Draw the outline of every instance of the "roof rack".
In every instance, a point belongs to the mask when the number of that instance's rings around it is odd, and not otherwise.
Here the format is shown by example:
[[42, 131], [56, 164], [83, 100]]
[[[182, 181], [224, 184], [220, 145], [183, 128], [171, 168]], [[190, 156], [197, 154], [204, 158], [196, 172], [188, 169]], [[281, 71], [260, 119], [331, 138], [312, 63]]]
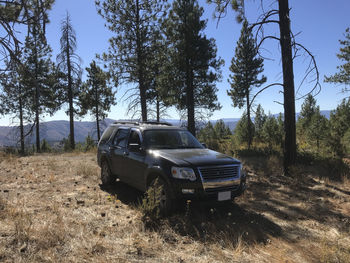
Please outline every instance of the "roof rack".
[[158, 125], [173, 126], [171, 123], [165, 122], [149, 121], [138, 122], [136, 121], [115, 121], [114, 124], [127, 124], [138, 125], [143, 124]]
[[139, 122], [131, 121], [116, 121], [112, 124], [128, 124], [139, 125]]
[[171, 123], [165, 122], [150, 121], [143, 121], [145, 122], [140, 122], [140, 124], [149, 124], [158, 125], [173, 126]]

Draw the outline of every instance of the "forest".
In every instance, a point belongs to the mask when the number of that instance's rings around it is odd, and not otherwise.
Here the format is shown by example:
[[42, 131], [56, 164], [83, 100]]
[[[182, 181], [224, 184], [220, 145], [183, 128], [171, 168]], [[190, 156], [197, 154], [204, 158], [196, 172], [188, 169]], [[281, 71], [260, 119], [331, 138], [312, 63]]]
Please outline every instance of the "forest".
[[[97, 140], [101, 133], [100, 122], [106, 118], [112, 106], [123, 96], [128, 100], [128, 111], [131, 117], [144, 121], [151, 119], [159, 121], [170, 107], [175, 107], [189, 131], [211, 147], [231, 153], [243, 148], [250, 150], [268, 148], [270, 152], [281, 152], [286, 174], [289, 167], [295, 164], [299, 155], [308, 154], [339, 159], [348, 155], [350, 134], [349, 123], [349, 99], [346, 94], [350, 76], [349, 69], [349, 28], [345, 33], [345, 39], [340, 40], [341, 47], [337, 55], [341, 63], [336, 74], [327, 76], [322, 80], [317, 67], [317, 62], [311, 51], [296, 41], [290, 26], [288, 1], [278, 1], [277, 8], [264, 11], [257, 22], [248, 22], [244, 13], [244, 1], [219, 0], [207, 2], [215, 6], [214, 15], [219, 23], [221, 17], [231, 8], [235, 11], [237, 21], [243, 25], [230, 66], [229, 89], [226, 94], [231, 97], [233, 106], [245, 111], [235, 131], [223, 132], [220, 122], [214, 129], [209, 122], [205, 125], [212, 113], [221, 109], [217, 96], [217, 83], [222, 80], [223, 60], [218, 57], [215, 39], [206, 37], [204, 30], [208, 21], [202, 19], [204, 10], [197, 1], [99, 1], [95, 1], [97, 13], [104, 19], [109, 30], [113, 33], [108, 50], [96, 57], [86, 69], [81, 68], [81, 59], [76, 52], [77, 40], [68, 11], [61, 23], [60, 53], [53, 60], [52, 50], [46, 40], [46, 28], [54, 1], [28, 0], [10, 0], [1, 2], [3, 36], [1, 40], [1, 73], [0, 114], [19, 119], [18, 138], [19, 152], [24, 155], [27, 149], [33, 149], [26, 139], [28, 135], [35, 134], [35, 151], [40, 153], [43, 142], [40, 137], [40, 122], [42, 116], [55, 114], [58, 110], [65, 108], [70, 121], [69, 148], [75, 149], [74, 119], [91, 114], [96, 122]], [[260, 54], [263, 42], [270, 39], [280, 41], [283, 83], [270, 83], [264, 75], [264, 59]], [[293, 59], [300, 50], [307, 54], [309, 62], [303, 81], [313, 75], [313, 80], [309, 90], [303, 96], [305, 100], [298, 119], [295, 110], [295, 91], [293, 75]], [[322, 81], [344, 85], [344, 99], [327, 119], [321, 115], [315, 96], [319, 91]], [[257, 96], [272, 86], [280, 86], [284, 99], [283, 104], [284, 112], [279, 116], [266, 115], [262, 107], [254, 102]], [[277, 25], [276, 30], [280, 37], [264, 34], [264, 27]], [[118, 87], [125, 84], [133, 85], [126, 94], [117, 93]], [[81, 80], [85, 69], [87, 76], [86, 81]], [[23, 31], [21, 36], [18, 30], [19, 26]], [[26, 40], [20, 41], [24, 34]]]

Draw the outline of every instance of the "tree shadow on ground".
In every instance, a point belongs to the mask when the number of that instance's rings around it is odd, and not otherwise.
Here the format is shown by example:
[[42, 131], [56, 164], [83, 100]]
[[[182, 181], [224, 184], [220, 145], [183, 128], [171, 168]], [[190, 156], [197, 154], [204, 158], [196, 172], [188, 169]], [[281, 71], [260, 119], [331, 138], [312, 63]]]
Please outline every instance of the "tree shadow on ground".
[[246, 209], [232, 202], [223, 204], [215, 203], [208, 204], [200, 202], [196, 203], [194, 202], [183, 211], [167, 219], [167, 224], [177, 233], [183, 236], [188, 236], [198, 241], [207, 242], [218, 243], [223, 246], [236, 247], [241, 242], [250, 245], [259, 243], [268, 244], [271, 237], [277, 237], [282, 235], [282, 228], [261, 214]]

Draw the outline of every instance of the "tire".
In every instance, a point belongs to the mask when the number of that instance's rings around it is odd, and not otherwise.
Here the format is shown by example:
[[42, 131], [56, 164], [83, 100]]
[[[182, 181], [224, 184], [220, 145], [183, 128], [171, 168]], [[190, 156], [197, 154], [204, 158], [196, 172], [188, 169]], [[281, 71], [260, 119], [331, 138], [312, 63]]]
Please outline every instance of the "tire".
[[103, 186], [108, 186], [115, 182], [116, 178], [112, 173], [111, 174], [110, 168], [106, 160], [104, 160], [101, 164], [101, 181]]
[[174, 206], [174, 200], [171, 194], [171, 191], [168, 185], [165, 181], [165, 180], [160, 177], [158, 177], [151, 183], [150, 187], [154, 187], [155, 188], [159, 187], [160, 189], [160, 195], [156, 198], [159, 198], [159, 204], [158, 208], [159, 208], [160, 215], [164, 216], [168, 216], [169, 215], [173, 212]]

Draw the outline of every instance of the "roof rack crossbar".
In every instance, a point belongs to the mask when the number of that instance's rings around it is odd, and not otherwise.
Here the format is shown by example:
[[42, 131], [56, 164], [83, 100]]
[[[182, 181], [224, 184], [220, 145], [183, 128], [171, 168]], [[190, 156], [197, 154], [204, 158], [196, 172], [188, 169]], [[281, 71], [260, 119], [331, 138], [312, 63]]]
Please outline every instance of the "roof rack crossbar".
[[150, 121], [142, 121], [144, 122], [140, 122], [140, 124], [152, 124], [159, 125], [172, 126], [172, 124], [167, 122]]
[[139, 125], [140, 123], [139, 122], [131, 121], [115, 121], [114, 124], [130, 124]]

